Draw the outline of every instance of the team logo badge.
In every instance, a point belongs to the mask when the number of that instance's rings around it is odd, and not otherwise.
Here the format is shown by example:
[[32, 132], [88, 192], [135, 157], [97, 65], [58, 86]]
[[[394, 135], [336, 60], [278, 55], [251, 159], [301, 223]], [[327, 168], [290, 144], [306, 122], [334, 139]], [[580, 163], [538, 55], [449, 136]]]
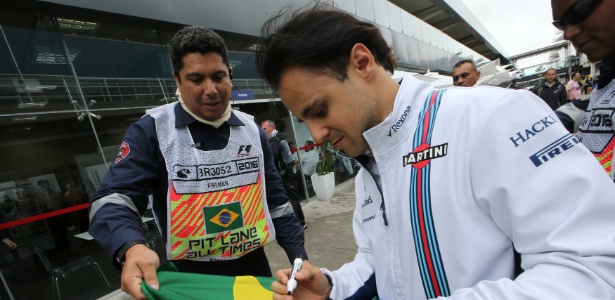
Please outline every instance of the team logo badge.
[[124, 141], [123, 141], [120, 147], [117, 155], [115, 159], [115, 164], [119, 163], [119, 161], [120, 161], [126, 157], [127, 157], [130, 152], [130, 148], [128, 144]]
[[424, 167], [433, 159], [443, 157], [447, 155], [448, 143], [443, 144], [431, 147], [429, 144], [425, 143], [420, 145], [407, 155], [403, 157], [403, 166], [412, 165], [415, 169], [420, 169]]
[[509, 138], [513, 144], [517, 147], [524, 143], [536, 135], [557, 122], [552, 116], [547, 116], [534, 123], [531, 127], [527, 128], [523, 131], [519, 131], [514, 135]]
[[242, 156], [249, 156], [250, 154], [251, 149], [252, 145], [241, 145], [239, 148], [237, 155], [241, 157]]
[[397, 121], [397, 122], [390, 127], [387, 136], [391, 137], [394, 131], [395, 132], [396, 132], [401, 129], [407, 117], [411, 110], [411, 108], [412, 107], [408, 106], [407, 107], [401, 116]]
[[536, 167], [539, 167], [545, 163], [555, 158], [561, 154], [575, 146], [579, 141], [569, 133], [563, 137], [552, 143], [544, 148], [540, 150], [530, 157], [530, 159]]
[[187, 179], [191, 173], [190, 169], [184, 168], [176, 172], [177, 177], [183, 179]]

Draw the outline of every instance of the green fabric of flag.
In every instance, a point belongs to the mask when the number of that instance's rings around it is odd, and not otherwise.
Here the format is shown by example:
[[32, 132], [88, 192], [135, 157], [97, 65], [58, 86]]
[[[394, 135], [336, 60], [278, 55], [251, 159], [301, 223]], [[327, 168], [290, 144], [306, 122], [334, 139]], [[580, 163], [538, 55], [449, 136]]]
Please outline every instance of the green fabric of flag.
[[156, 290], [149, 286], [143, 281], [141, 290], [149, 300], [186, 300], [190, 299], [211, 300], [249, 300], [272, 299], [271, 285], [276, 279], [272, 277], [238, 276], [229, 276], [198, 274], [178, 272], [173, 263], [165, 263], [158, 268], [157, 273], [160, 289]]

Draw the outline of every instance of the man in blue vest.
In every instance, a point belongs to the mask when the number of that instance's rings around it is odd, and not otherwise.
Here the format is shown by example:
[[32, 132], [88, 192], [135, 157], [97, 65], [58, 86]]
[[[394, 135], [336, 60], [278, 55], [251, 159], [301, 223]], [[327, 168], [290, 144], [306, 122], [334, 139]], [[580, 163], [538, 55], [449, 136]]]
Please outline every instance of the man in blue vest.
[[107, 252], [122, 273], [121, 288], [137, 299], [146, 299], [141, 290], [142, 279], [151, 287], [159, 289], [155, 271], [160, 262], [157, 253], [148, 247], [148, 242], [141, 229], [141, 218], [148, 205], [150, 194], [155, 218], [166, 244], [166, 259], [173, 262], [179, 271], [232, 276], [243, 275], [272, 276], [263, 246], [276, 239], [286, 252], [290, 262], [300, 255], [306, 258], [303, 229], [293, 212], [274, 163], [266, 136], [250, 115], [230, 109], [232, 78], [226, 47], [221, 37], [209, 29], [194, 26], [181, 29], [170, 42], [173, 73], [177, 87], [178, 102], [161, 106], [147, 111], [145, 116], [130, 126], [121, 145], [118, 155], [105, 176], [100, 188], [91, 199], [90, 224], [89, 232]]

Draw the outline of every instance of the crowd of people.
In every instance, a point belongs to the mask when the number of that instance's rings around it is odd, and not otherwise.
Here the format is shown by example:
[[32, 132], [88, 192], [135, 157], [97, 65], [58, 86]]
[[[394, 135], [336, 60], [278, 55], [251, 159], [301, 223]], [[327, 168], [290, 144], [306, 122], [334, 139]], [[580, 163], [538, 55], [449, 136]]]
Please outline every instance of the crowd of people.
[[[290, 296], [287, 287], [292, 269], [277, 270], [272, 299], [615, 299], [615, 188], [612, 173], [614, 91], [615, 27], [611, 21], [615, 0], [591, 1], [551, 0], [554, 25], [592, 61], [602, 61], [600, 78], [585, 109], [575, 105], [585, 89], [578, 71], [565, 86], [557, 80], [556, 70], [547, 69], [544, 82], [533, 92], [475, 85], [481, 76], [473, 61], [460, 61], [453, 69], [454, 88], [440, 90], [409, 75], [397, 81], [390, 77], [396, 67], [395, 55], [376, 25], [321, 3], [297, 9], [281, 11], [263, 25], [263, 39], [256, 53], [257, 70], [296, 118], [307, 125], [314, 140], [305, 141], [305, 152], [293, 157], [296, 148], [270, 119], [257, 124], [252, 116], [229, 108], [232, 73], [223, 39], [210, 29], [191, 25], [177, 32], [170, 44], [178, 101], [148, 110], [145, 116], [129, 127], [122, 145], [131, 149], [116, 158], [91, 202], [89, 231], [121, 271], [121, 288], [137, 299], [144, 299], [141, 283], [160, 289], [155, 272], [161, 261], [141, 231], [141, 219], [151, 196], [154, 213], [166, 244], [165, 255], [182, 272], [227, 275], [272, 276], [263, 246], [277, 240], [291, 263], [297, 256], [305, 259], [302, 269], [292, 273], [298, 284]], [[354, 159], [362, 166], [355, 179], [356, 203], [353, 220], [353, 231], [358, 248], [355, 258], [336, 271], [318, 267], [319, 259], [309, 260], [305, 247], [305, 220], [296, 191], [297, 174], [312, 175], [319, 158], [312, 145], [328, 142], [344, 157]], [[236, 238], [232, 244], [224, 242], [228, 235]], [[566, 125], [564, 114], [573, 121]]]

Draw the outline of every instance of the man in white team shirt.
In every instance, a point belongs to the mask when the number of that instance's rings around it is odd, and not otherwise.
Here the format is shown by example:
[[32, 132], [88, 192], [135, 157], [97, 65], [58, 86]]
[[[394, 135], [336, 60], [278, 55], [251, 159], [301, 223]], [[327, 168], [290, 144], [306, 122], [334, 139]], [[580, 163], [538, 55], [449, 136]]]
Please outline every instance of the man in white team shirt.
[[615, 0], [609, 0], [576, 1], [570, 0], [552, 0], [553, 24], [563, 31], [564, 38], [571, 41], [580, 52], [585, 53], [590, 61], [596, 62], [601, 61], [599, 65], [600, 73], [598, 80], [598, 88], [593, 90], [586, 115], [580, 126], [577, 137], [595, 156], [609, 174], [615, 179], [615, 173], [613, 169], [614, 157], [613, 152], [615, 144], [615, 84], [613, 80], [615, 76], [615, 23], [612, 19], [615, 15]]
[[[348, 156], [356, 158], [363, 166], [355, 179], [356, 202], [353, 229], [358, 251], [353, 261], [334, 271], [317, 268], [318, 259], [311, 258], [296, 275], [297, 287], [289, 297], [286, 291], [291, 269], [278, 270], [277, 279], [272, 285], [273, 299], [448, 299], [615, 299], [615, 186], [592, 156], [559, 122], [552, 109], [530, 91], [488, 87], [437, 89], [408, 75], [399, 83], [390, 78], [395, 66], [393, 52], [375, 25], [349, 14], [321, 4], [288, 14], [277, 15], [265, 25], [263, 43], [257, 52], [257, 68], [297, 119], [305, 123], [316, 142], [329, 141]], [[519, 252], [524, 273], [514, 278], [513, 249]]]

